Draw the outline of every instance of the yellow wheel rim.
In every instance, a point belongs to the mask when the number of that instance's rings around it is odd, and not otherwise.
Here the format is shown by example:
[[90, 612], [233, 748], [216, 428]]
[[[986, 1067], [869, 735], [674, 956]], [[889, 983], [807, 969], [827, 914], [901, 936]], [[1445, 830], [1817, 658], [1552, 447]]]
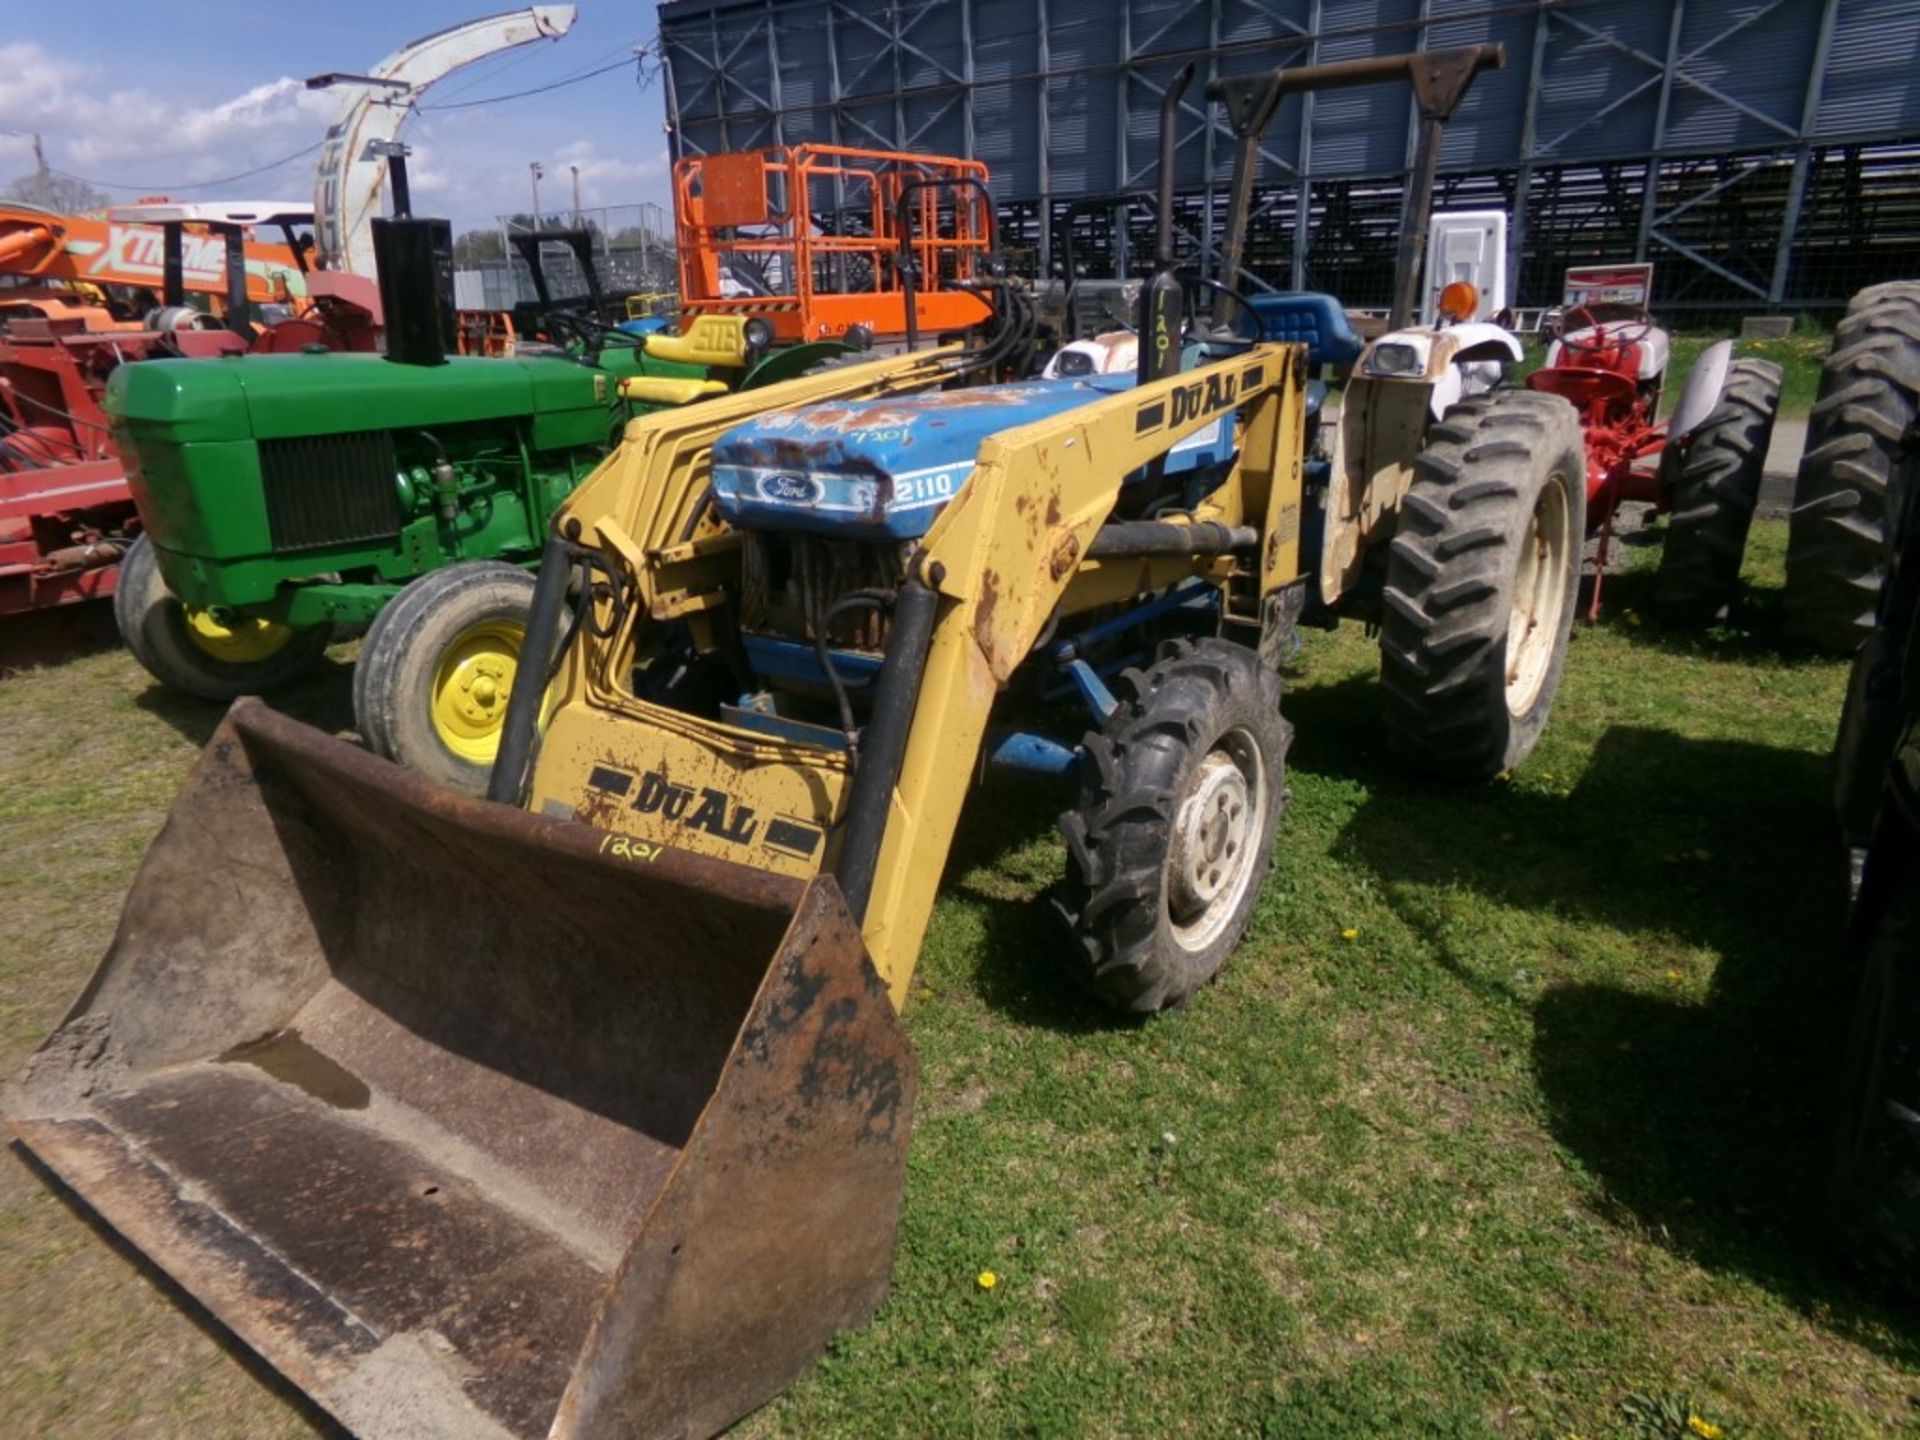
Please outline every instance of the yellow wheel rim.
[[195, 648], [217, 661], [232, 664], [256, 663], [271, 658], [291, 643], [295, 633], [291, 627], [265, 618], [243, 615], [233, 615], [224, 619], [213, 610], [183, 607], [186, 635]]
[[436, 736], [451, 753], [470, 762], [487, 765], [494, 759], [524, 636], [524, 626], [516, 621], [484, 621], [461, 632], [443, 654], [433, 676], [432, 717]]

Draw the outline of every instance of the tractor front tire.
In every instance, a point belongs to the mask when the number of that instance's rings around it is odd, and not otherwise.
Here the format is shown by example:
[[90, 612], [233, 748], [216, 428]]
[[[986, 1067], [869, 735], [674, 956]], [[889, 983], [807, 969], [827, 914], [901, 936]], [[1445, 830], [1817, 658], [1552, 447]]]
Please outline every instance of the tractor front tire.
[[500, 561], [472, 561], [446, 567], [417, 578], [379, 612], [363, 643], [355, 673], [354, 706], [357, 726], [367, 748], [446, 787], [474, 796], [485, 793], [523, 645], [535, 582], [530, 573]]
[[1400, 755], [1420, 770], [1453, 780], [1483, 780], [1519, 766], [1543, 731], [1562, 673], [1576, 605], [1585, 501], [1585, 458], [1579, 416], [1563, 398], [1539, 392], [1507, 389], [1462, 401], [1432, 428], [1399, 511], [1383, 596], [1380, 637], [1387, 734]]
[[1825, 649], [1839, 653], [1855, 652], [1873, 627], [1877, 598], [1886, 573], [1886, 530], [1897, 510], [1900, 472], [1911, 463], [1904, 453], [1909, 432], [1920, 417], [1920, 282], [1896, 282], [1862, 293], [1839, 324], [1823, 369], [1819, 396], [1809, 416], [1807, 446], [1797, 474], [1786, 561], [1786, 599], [1789, 631]]
[[1741, 359], [1734, 362], [1714, 412], [1681, 445], [1670, 444], [1661, 459], [1671, 516], [1654, 587], [1655, 606], [1672, 624], [1708, 625], [1738, 597], [1741, 566], [1752, 518], [1758, 504], [1781, 389], [1782, 367], [1767, 360]]
[[246, 694], [264, 694], [290, 683], [318, 663], [333, 638], [332, 626], [298, 629], [258, 617], [198, 610], [186, 606], [168, 587], [148, 538], [139, 536], [121, 561], [114, 594], [114, 618], [123, 643], [145, 669], [166, 687], [210, 701], [227, 702]]
[[1275, 834], [1287, 799], [1285, 764], [1292, 728], [1280, 715], [1281, 679], [1244, 646], [1209, 639], [1167, 642], [1150, 668], [1123, 673], [1115, 688], [1121, 704], [1100, 730], [1085, 737], [1079, 805], [1060, 819], [1069, 854], [1068, 875], [1054, 902], [1073, 937], [1066, 959], [1075, 979], [1118, 1010], [1141, 1015], [1184, 1004], [1216, 975], [1244, 933], [1271, 862]]
[[[1909, 855], [1898, 862], [1905, 873], [1894, 880], [1869, 938], [1842, 1067], [1827, 1211], [1835, 1244], [1849, 1258], [1910, 1291], [1920, 1286], [1920, 870]], [[1872, 866], [1886, 854], [1878, 850], [1868, 863], [1871, 884]]]

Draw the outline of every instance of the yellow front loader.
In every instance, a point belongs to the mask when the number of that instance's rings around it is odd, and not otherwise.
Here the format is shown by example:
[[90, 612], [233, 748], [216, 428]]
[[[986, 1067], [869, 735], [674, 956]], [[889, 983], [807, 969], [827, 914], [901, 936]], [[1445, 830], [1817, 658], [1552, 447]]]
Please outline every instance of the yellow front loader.
[[[524, 809], [464, 798], [244, 700], [219, 729], [143, 865], [101, 972], [7, 1098], [12, 1133], [34, 1158], [350, 1429], [369, 1436], [671, 1436], [712, 1434], [780, 1390], [839, 1330], [863, 1322], [885, 1294], [914, 1098], [914, 1062], [896, 1016], [996, 697], [1047, 630], [1197, 580], [1250, 639], [1298, 571], [1302, 357], [1298, 346], [1258, 346], [1197, 373], [1106, 396], [986, 441], [968, 483], [900, 562], [886, 648], [855, 747], [787, 738], [640, 696], [659, 633], [737, 634], [749, 537], [705, 504], [715, 440], [771, 403], [807, 415], [900, 403], [951, 374], [951, 352], [866, 364], [633, 422], [621, 447], [568, 503], [541, 582], [572, 614]], [[1237, 411], [1245, 434], [1219, 485], [1191, 513], [1115, 521], [1126, 478]], [[1262, 715], [1247, 763], [1266, 767], [1249, 827], [1232, 924], [1204, 948], [1225, 953], [1264, 870], [1283, 791], [1276, 680], [1247, 647], [1206, 642], [1249, 658], [1226, 675]], [[933, 392], [924, 405], [975, 403], [994, 392]]]
[[[1188, 323], [1166, 223], [1142, 315], [1139, 375], [964, 387], [1024, 344], [1017, 316], [986, 344], [862, 362], [629, 422], [620, 446], [565, 503], [548, 538], [487, 801], [466, 798], [244, 700], [229, 711], [140, 869], [113, 944], [85, 994], [5, 1096], [10, 1134], [32, 1158], [349, 1429], [391, 1437], [707, 1437], [766, 1401], [885, 1296], [916, 1085], [899, 1015], [966, 795], [988, 767], [1071, 780], [1057, 961], [1105, 1002], [1135, 1013], [1181, 1004], [1213, 978], [1247, 927], [1288, 795], [1279, 667], [1313, 598], [1310, 529], [1321, 520], [1305, 467], [1312, 345], [1265, 342], [1268, 322], [1248, 303]], [[1034, 723], [1074, 702], [1088, 720], [1064, 737]], [[1184, 73], [1163, 109], [1163, 189], [1171, 185], [1172, 124]]]

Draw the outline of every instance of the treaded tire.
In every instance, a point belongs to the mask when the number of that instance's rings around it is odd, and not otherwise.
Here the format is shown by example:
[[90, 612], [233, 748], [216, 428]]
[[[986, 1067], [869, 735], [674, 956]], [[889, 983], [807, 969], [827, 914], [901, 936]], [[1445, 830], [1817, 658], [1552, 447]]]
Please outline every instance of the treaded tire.
[[115, 624], [126, 648], [157, 681], [171, 689], [211, 701], [226, 702], [246, 694], [264, 694], [292, 682], [317, 664], [334, 637], [331, 625], [293, 631], [284, 645], [270, 656], [251, 662], [226, 661], [210, 654], [190, 637], [185, 607], [168, 587], [148, 538], [142, 534], [134, 542], [120, 563], [113, 600]]
[[472, 561], [437, 569], [413, 581], [379, 612], [363, 641], [353, 683], [356, 725], [367, 748], [442, 785], [475, 796], [485, 792], [511, 681], [511, 671], [485, 670], [489, 699], [475, 714], [492, 714], [491, 724], [475, 718], [467, 750], [453, 747], [437, 722], [436, 700], [444, 688], [472, 675], [442, 669], [457, 664], [463, 644], [494, 644], [492, 653], [518, 656], [536, 581], [528, 572], [499, 561]]
[[1874, 625], [1853, 659], [1833, 753], [1834, 802], [1841, 832], [1853, 850], [1866, 845], [1880, 804], [1888, 763], [1920, 698], [1920, 554], [1920, 495], [1907, 483], [1887, 547], [1887, 569], [1878, 600]]
[[1741, 359], [1734, 362], [1714, 412], [1682, 445], [1670, 447], [1662, 457], [1672, 515], [1653, 590], [1656, 605], [1666, 619], [1678, 624], [1705, 625], [1738, 597], [1741, 566], [1751, 521], [1759, 499], [1782, 380], [1781, 366], [1765, 360]]
[[[1245, 931], [1271, 860], [1279, 819], [1287, 800], [1285, 761], [1292, 731], [1280, 714], [1281, 681], [1250, 649], [1217, 639], [1167, 641], [1153, 666], [1121, 674], [1114, 689], [1121, 705], [1100, 731], [1086, 735], [1079, 805], [1059, 818], [1068, 851], [1068, 873], [1053, 902], [1074, 937], [1065, 959], [1075, 979], [1116, 1009], [1141, 1015], [1184, 1004], [1216, 975]], [[1175, 835], [1185, 816], [1202, 805], [1208, 780], [1229, 748], [1244, 770], [1249, 752], [1258, 756], [1263, 804], [1251, 788], [1245, 829], [1228, 858], [1237, 869], [1214, 903], [1183, 928], [1174, 913], [1178, 892]]]
[[[1483, 780], [1518, 766], [1539, 740], [1557, 691], [1576, 606], [1585, 500], [1585, 449], [1577, 413], [1565, 399], [1540, 392], [1507, 389], [1461, 402], [1432, 427], [1400, 509], [1383, 596], [1380, 638], [1388, 736], [1397, 752], [1419, 769], [1453, 780]], [[1562, 538], [1559, 575], [1535, 587], [1548, 611], [1539, 633], [1523, 644], [1529, 675], [1516, 712], [1509, 699], [1510, 623], [1536, 509], [1551, 516]]]
[[1920, 306], [1920, 280], [1909, 279], [1885, 282], [1866, 288], [1856, 293], [1849, 301], [1846, 312], [1850, 316], [1861, 310], [1871, 308], [1887, 301], [1894, 301]]
[[1856, 650], [1872, 628], [1877, 597], [1886, 573], [1885, 534], [1889, 518], [1896, 512], [1905, 438], [1920, 415], [1920, 282], [1893, 282], [1862, 293], [1840, 323], [1824, 366], [1819, 396], [1809, 417], [1807, 444], [1797, 475], [1786, 562], [1786, 597], [1789, 631], [1824, 648], [1844, 654]]
[[[1897, 878], [1869, 938], [1842, 1067], [1828, 1195], [1828, 1211], [1834, 1242], [1850, 1257], [1910, 1291], [1920, 1284], [1920, 871], [1911, 855], [1897, 861], [1904, 873]], [[1868, 871], [1883, 855], [1877, 846]]]

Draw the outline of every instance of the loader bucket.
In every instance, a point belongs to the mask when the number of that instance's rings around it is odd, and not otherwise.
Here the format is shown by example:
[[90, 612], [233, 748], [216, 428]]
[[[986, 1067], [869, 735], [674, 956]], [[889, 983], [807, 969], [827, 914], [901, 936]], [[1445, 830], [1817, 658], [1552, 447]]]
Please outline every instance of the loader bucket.
[[862, 1324], [884, 1296], [895, 1238], [916, 1078], [910, 1047], [832, 880], [800, 882], [667, 850], [650, 859], [595, 829], [442, 792], [350, 745], [241, 700], [217, 731], [139, 870], [112, 946], [77, 1006], [4, 1097], [14, 1142], [237, 1335], [355, 1433], [370, 1437], [706, 1437], [780, 1391], [839, 1330]]

